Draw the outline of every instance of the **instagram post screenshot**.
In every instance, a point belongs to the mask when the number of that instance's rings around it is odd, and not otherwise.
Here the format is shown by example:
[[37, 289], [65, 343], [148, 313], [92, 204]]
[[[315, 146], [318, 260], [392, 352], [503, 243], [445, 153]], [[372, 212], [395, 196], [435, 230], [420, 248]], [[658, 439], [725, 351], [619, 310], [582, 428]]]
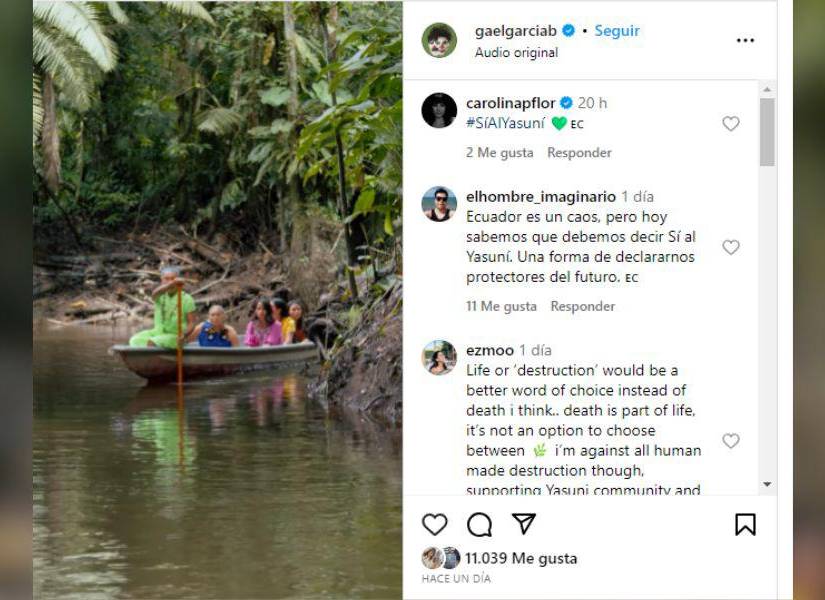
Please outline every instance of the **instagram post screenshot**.
[[[810, 600], [825, 599], [825, 522], [820, 518], [822, 394], [822, 294], [793, 280], [795, 272], [822, 278], [821, 199], [794, 206], [794, 149], [805, 189], [816, 190], [822, 173], [816, 126], [794, 141], [793, 100], [817, 113], [815, 48], [799, 63], [794, 91], [792, 6], [783, 0], [68, 1], [32, 2], [32, 358], [30, 442], [8, 452], [20, 493], [0, 493], [0, 596], [41, 599]], [[812, 464], [794, 466], [795, 449]]]

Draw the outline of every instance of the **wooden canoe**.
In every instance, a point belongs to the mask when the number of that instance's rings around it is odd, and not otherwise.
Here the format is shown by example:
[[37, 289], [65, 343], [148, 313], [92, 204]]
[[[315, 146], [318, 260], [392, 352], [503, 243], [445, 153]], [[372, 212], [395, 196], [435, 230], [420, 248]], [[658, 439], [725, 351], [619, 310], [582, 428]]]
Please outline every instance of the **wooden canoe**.
[[[290, 363], [305, 363], [318, 359], [318, 352], [314, 343], [306, 341], [300, 343], [276, 346], [227, 348], [221, 347], [201, 347], [195, 344], [185, 346], [183, 352], [184, 379], [212, 376], [222, 376], [243, 372], [267, 369]], [[109, 353], [118, 355], [128, 369], [140, 376], [151, 381], [167, 381], [176, 379], [176, 350], [153, 347], [133, 347], [126, 345], [116, 345], [111, 347]]]

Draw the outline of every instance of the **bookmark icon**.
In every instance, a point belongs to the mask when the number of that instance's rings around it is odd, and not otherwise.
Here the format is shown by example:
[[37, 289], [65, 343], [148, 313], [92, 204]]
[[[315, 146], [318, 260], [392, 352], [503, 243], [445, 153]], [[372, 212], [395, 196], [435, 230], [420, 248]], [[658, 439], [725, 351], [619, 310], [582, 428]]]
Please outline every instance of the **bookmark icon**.
[[752, 536], [756, 536], [756, 513], [735, 513], [735, 536], [738, 536], [746, 532]]

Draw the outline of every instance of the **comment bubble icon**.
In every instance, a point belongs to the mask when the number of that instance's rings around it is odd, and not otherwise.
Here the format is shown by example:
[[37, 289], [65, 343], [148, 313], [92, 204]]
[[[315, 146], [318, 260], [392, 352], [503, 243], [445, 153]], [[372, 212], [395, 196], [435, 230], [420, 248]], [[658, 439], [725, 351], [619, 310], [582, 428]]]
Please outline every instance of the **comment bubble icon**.
[[486, 513], [480, 512], [471, 514], [467, 521], [467, 528], [470, 534], [476, 537], [492, 537], [492, 522], [490, 518]]

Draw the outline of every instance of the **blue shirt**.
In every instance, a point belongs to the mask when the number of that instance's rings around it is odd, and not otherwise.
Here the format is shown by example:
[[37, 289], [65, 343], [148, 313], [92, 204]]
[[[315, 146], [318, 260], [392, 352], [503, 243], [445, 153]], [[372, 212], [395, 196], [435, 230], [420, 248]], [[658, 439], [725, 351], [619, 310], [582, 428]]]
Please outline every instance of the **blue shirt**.
[[207, 347], [231, 347], [232, 345], [230, 340], [227, 335], [227, 331], [225, 328], [222, 332], [217, 332], [213, 329], [213, 325], [209, 321], [205, 321], [198, 336], [198, 342], [200, 346]]

